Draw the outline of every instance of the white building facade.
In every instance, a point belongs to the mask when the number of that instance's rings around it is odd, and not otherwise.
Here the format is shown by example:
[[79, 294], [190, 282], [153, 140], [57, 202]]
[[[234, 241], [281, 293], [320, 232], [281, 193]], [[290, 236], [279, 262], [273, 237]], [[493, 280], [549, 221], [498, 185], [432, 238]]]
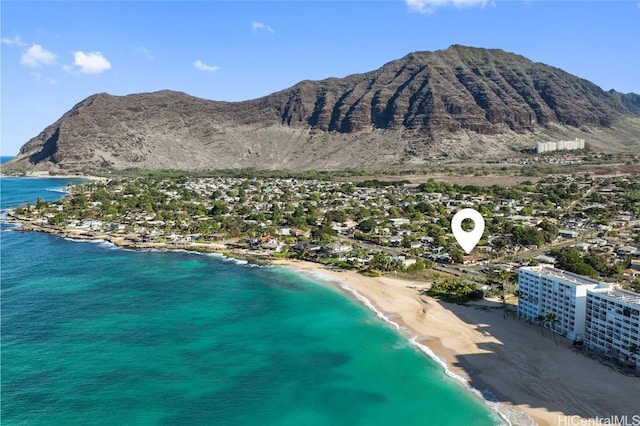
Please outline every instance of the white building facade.
[[590, 289], [587, 293], [586, 310], [585, 346], [591, 350], [610, 355], [622, 361], [629, 361], [633, 356], [632, 346], [640, 350], [640, 294], [615, 288]]
[[583, 337], [585, 330], [585, 317], [587, 290], [596, 288], [603, 284], [597, 281], [578, 275], [560, 270], [549, 266], [542, 265], [531, 267], [523, 267], [519, 269], [518, 283], [519, 287], [519, 296], [517, 312], [518, 316], [534, 323], [540, 315], [545, 317], [550, 313], [555, 314], [556, 323], [549, 326], [555, 331], [562, 335], [575, 340]]
[[550, 152], [558, 150], [577, 150], [585, 148], [585, 139], [576, 139], [574, 140], [561, 141], [541, 142], [537, 142], [537, 153], [541, 153]]

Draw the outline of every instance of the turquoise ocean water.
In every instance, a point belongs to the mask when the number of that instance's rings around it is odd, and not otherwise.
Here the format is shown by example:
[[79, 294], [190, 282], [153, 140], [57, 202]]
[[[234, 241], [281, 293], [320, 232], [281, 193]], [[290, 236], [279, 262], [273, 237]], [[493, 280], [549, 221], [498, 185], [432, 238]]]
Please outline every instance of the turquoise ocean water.
[[[104, 243], [75, 242], [44, 234], [17, 232], [4, 225], [0, 233], [1, 267], [1, 424], [168, 425], [489, 425], [501, 422], [486, 404], [456, 381], [445, 375], [441, 367], [413, 346], [370, 311], [335, 288], [281, 268], [255, 267], [219, 257], [183, 252], [136, 252], [119, 249]], [[2, 208], [56, 193], [68, 181], [57, 179], [1, 179]]]

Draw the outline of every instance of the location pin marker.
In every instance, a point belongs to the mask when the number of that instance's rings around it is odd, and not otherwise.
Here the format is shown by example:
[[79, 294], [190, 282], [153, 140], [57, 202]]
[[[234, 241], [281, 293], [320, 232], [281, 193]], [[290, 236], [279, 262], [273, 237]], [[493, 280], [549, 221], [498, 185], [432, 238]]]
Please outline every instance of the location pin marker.
[[[453, 234], [459, 244], [468, 255], [477, 244], [483, 235], [485, 224], [483, 216], [476, 210], [470, 208], [466, 208], [457, 212], [451, 220], [451, 226]], [[468, 232], [463, 230], [461, 225], [464, 219], [470, 219], [474, 222], [474, 226], [473, 230]]]

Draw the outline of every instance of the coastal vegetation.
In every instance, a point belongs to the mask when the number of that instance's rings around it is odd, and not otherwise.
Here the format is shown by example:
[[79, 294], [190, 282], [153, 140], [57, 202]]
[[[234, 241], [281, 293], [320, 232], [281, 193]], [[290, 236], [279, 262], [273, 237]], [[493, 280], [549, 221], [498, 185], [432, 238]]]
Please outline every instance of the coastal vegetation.
[[482, 290], [477, 288], [476, 284], [467, 280], [467, 279], [457, 277], [453, 278], [448, 277], [446, 278], [436, 279], [431, 286], [425, 293], [430, 296], [447, 302], [464, 303], [474, 300], [482, 299], [484, 294]]
[[[34, 205], [23, 205], [10, 214], [14, 217], [58, 233], [110, 236], [127, 245], [137, 247], [159, 244], [171, 247], [189, 247], [196, 250], [230, 250], [243, 256], [257, 258], [298, 258], [374, 274], [430, 269], [439, 265], [469, 265], [482, 273], [483, 265], [514, 262], [536, 264], [546, 252], [561, 268], [595, 278], [624, 280], [631, 289], [636, 281], [625, 277], [632, 257], [623, 250], [640, 242], [640, 226], [636, 218], [640, 212], [640, 183], [629, 177], [601, 178], [586, 176], [548, 176], [535, 182], [526, 180], [509, 187], [499, 186], [462, 185], [432, 179], [417, 185], [403, 181], [381, 180], [345, 181], [340, 179], [264, 178], [252, 175], [248, 177], [207, 177], [179, 172], [149, 172], [130, 176], [115, 176], [70, 187], [71, 194], [58, 202], [37, 201]], [[475, 208], [485, 216], [485, 231], [473, 254], [465, 255], [449, 231], [449, 221], [454, 212], [465, 207]], [[505, 298], [507, 280], [484, 274], [489, 292]], [[513, 283], [507, 293], [514, 293]]]

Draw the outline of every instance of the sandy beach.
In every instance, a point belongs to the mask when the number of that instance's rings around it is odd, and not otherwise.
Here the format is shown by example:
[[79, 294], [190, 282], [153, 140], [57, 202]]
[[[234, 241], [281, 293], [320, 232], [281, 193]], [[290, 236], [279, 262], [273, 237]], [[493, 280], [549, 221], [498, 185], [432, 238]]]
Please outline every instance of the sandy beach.
[[624, 375], [573, 350], [571, 341], [558, 336], [558, 347], [548, 329], [542, 335], [539, 327], [529, 324], [511, 315], [506, 316], [498, 303], [485, 302], [471, 306], [463, 306], [442, 302], [418, 293], [428, 283], [402, 280], [388, 277], [370, 278], [352, 271], [343, 271], [327, 268], [320, 264], [291, 260], [273, 262], [300, 272], [326, 276], [364, 297], [408, 338], [426, 347], [442, 361], [450, 372], [495, 402], [490, 404], [497, 409], [514, 425], [540, 424], [549, 425], [597, 424], [596, 417], [604, 424], [614, 416], [627, 416], [627, 421], [640, 420], [640, 406], [637, 399], [640, 394], [640, 379]]

